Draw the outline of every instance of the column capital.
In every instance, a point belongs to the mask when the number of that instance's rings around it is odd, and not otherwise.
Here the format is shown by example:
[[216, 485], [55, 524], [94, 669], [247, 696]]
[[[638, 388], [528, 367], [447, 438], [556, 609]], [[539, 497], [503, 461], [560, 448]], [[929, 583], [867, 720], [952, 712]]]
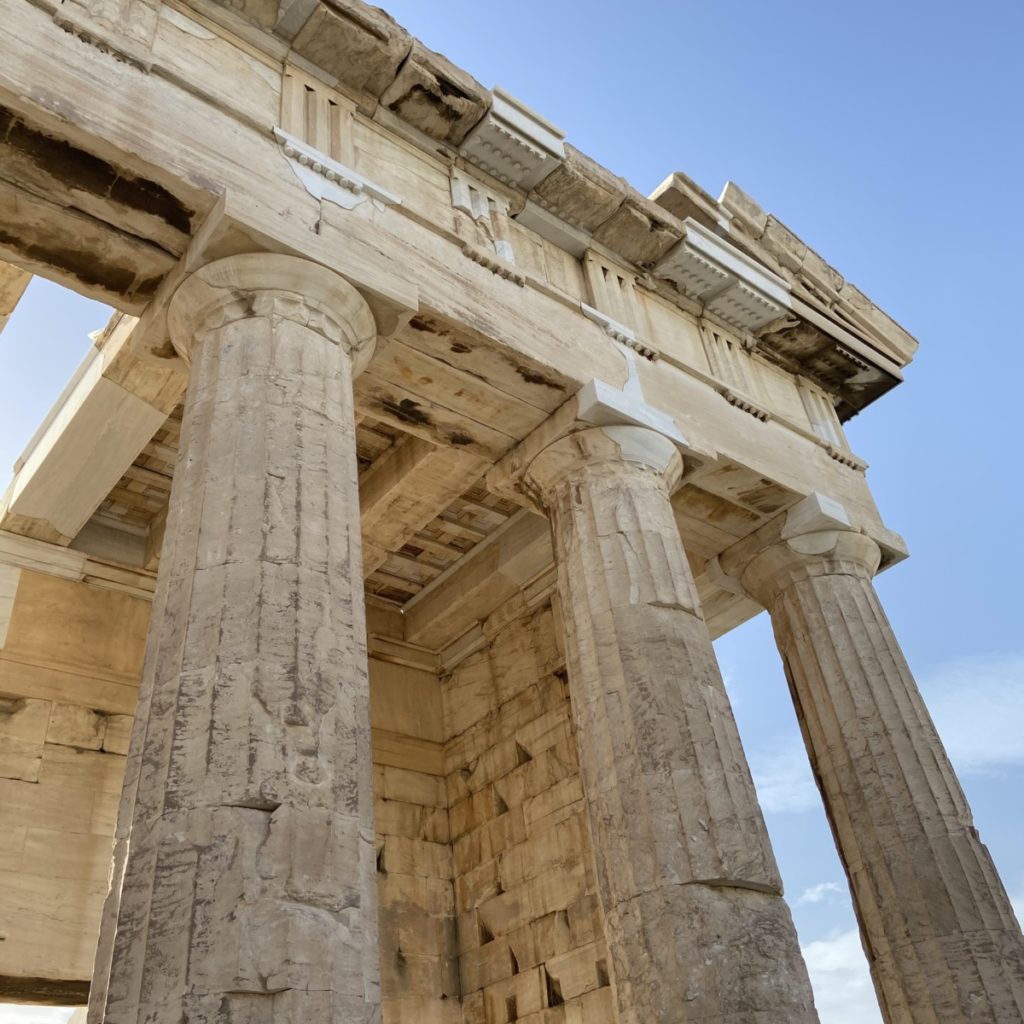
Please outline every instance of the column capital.
[[683, 461], [673, 441], [654, 429], [635, 425], [619, 424], [615, 425], [587, 427], [561, 436], [536, 453], [522, 469], [520, 476], [522, 489], [541, 507], [546, 507], [551, 490], [563, 481], [571, 479], [580, 472], [598, 467], [634, 467], [654, 474], [661, 479], [667, 492], [671, 492], [680, 480], [683, 470]]
[[750, 597], [769, 609], [777, 594], [799, 580], [828, 575], [857, 575], [871, 580], [884, 558], [881, 544], [854, 524], [843, 505], [821, 494], [812, 493], [784, 513], [710, 562], [708, 568], [710, 578], [720, 587]]
[[346, 349], [353, 363], [353, 376], [366, 367], [372, 355], [377, 333], [376, 321], [365, 299], [347, 280], [322, 265], [296, 257], [275, 253], [245, 253], [211, 262], [189, 275], [173, 294], [168, 307], [168, 328], [174, 348], [188, 364], [196, 336], [244, 318], [265, 317], [278, 321], [291, 321]]
[[647, 401], [637, 370], [634, 353], [622, 345], [627, 367], [627, 382], [619, 389], [597, 378], [592, 379], [490, 470], [487, 479], [489, 489], [520, 503], [525, 495], [536, 510], [543, 512], [542, 493], [548, 480], [555, 480], [573, 464], [620, 461], [665, 473], [669, 492], [678, 484], [684, 468], [683, 459], [693, 466], [716, 457], [716, 451], [703, 439], [683, 433], [673, 418]]
[[790, 538], [781, 538], [754, 557], [739, 575], [739, 581], [745, 592], [764, 606], [770, 608], [776, 596], [795, 582], [817, 577], [836, 575], [851, 575], [870, 580], [878, 570], [882, 554], [879, 545], [867, 535], [847, 530], [827, 530], [806, 533]]

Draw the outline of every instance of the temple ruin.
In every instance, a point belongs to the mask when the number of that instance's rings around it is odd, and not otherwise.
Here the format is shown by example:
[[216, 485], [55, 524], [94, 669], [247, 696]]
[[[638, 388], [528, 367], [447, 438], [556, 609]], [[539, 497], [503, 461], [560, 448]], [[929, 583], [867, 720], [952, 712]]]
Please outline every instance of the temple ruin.
[[3, 0], [0, 97], [0, 329], [32, 273], [111, 304], [117, 311], [18, 463], [0, 519], [0, 1000], [89, 1005], [90, 1024], [808, 1024], [818, 1020], [805, 967], [711, 640], [767, 608], [800, 724], [847, 876], [886, 1024], [1019, 1024], [1024, 1018], [1024, 944], [1008, 901], [871, 581], [907, 553], [877, 509], [842, 424], [899, 385], [916, 340], [734, 183], [716, 199], [676, 172], [648, 198], [570, 145], [561, 130], [500, 88], [489, 89], [358, 0]]

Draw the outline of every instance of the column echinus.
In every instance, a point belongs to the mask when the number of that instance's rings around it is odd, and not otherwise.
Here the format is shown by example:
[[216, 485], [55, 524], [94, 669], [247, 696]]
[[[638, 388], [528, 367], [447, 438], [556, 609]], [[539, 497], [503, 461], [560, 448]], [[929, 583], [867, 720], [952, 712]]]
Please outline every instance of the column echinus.
[[676, 444], [655, 430], [625, 425], [584, 429], [556, 440], [527, 464], [520, 482], [551, 518], [572, 703], [601, 902], [621, 1024], [726, 1024], [757, 1020], [769, 1024], [810, 1024], [817, 1021], [808, 977], [760, 809], [668, 496], [683, 472]]
[[118, 831], [122, 884], [115, 878], [99, 955], [89, 1019], [115, 1024], [174, 1021], [294, 1024], [379, 1021], [377, 918], [370, 737], [352, 380], [371, 356], [377, 328], [366, 302], [347, 281], [319, 265], [277, 254], [245, 254], [211, 263], [187, 278], [171, 300], [168, 323], [175, 347], [191, 366], [183, 429]]
[[850, 527], [843, 507], [813, 494], [789, 513], [779, 536], [745, 564], [722, 564], [769, 612], [807, 748], [850, 884], [864, 946], [885, 1021], [892, 1024], [1017, 1024], [1024, 1020], [1024, 941], [996, 869], [972, 822], [971, 811], [872, 584], [881, 554], [877, 542]]

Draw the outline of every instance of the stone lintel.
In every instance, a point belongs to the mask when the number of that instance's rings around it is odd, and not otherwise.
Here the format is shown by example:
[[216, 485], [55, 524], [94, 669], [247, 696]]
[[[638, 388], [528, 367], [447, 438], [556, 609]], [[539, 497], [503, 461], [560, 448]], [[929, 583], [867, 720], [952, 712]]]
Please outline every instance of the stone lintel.
[[136, 319], [116, 313], [107, 328], [94, 336], [94, 345], [17, 462], [15, 477], [0, 503], [0, 528], [64, 546], [69, 545], [177, 404], [183, 387], [173, 367], [144, 363], [137, 358], [131, 338]]
[[[90, 558], [86, 553], [0, 529], [0, 567], [29, 570], [50, 576], [87, 583], [91, 586], [124, 592], [151, 601], [155, 585], [154, 573], [113, 565]], [[0, 615], [5, 588], [0, 586]]]
[[[311, 243], [319, 238], [300, 225], [298, 231], [282, 222], [279, 233], [269, 233], [265, 210], [254, 210], [243, 193], [228, 188], [198, 229], [183, 256], [162, 283], [153, 300], [140, 317], [132, 342], [140, 358], [156, 359], [160, 366], [176, 365], [180, 373], [181, 396], [187, 379], [185, 366], [171, 344], [167, 323], [167, 308], [171, 298], [187, 276], [208, 264], [227, 257], [250, 253], [273, 253], [301, 257], [312, 263], [321, 262], [316, 258], [322, 251]], [[334, 270], [360, 290], [374, 316], [379, 336], [386, 337], [405, 324], [420, 308], [420, 294], [416, 285], [394, 273], [382, 274], [367, 266], [358, 278], [340, 271]]]

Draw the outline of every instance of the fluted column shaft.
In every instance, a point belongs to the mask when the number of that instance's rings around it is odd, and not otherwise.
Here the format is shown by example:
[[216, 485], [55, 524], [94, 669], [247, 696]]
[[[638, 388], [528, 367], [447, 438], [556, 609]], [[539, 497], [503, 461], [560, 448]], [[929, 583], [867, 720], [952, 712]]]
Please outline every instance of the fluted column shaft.
[[881, 552], [869, 537], [846, 531], [823, 531], [778, 542], [753, 560], [742, 576], [745, 586], [769, 609], [807, 747], [851, 887], [863, 941], [885, 1020], [890, 1024], [1019, 1024], [1024, 1018], [1024, 944], [1003, 886], [973, 824], [965, 797], [872, 584]]
[[288, 256], [248, 255], [212, 263], [187, 280], [172, 300], [169, 317], [173, 341], [192, 366], [137, 725], [134, 732], [119, 837], [125, 873], [108, 917], [116, 921], [105, 1004], [92, 1010], [109, 1024], [376, 1022], [379, 1016], [372, 779], [352, 378], [371, 350], [376, 329], [366, 303], [345, 281], [325, 269]]
[[753, 785], [669, 501], [669, 491], [680, 475], [681, 463], [672, 443], [653, 431], [636, 427], [607, 427], [574, 432], [543, 451], [528, 467], [524, 480], [551, 517], [565, 630], [569, 678], [579, 753], [621, 1024], [792, 1024], [817, 1021], [808, 980]]

